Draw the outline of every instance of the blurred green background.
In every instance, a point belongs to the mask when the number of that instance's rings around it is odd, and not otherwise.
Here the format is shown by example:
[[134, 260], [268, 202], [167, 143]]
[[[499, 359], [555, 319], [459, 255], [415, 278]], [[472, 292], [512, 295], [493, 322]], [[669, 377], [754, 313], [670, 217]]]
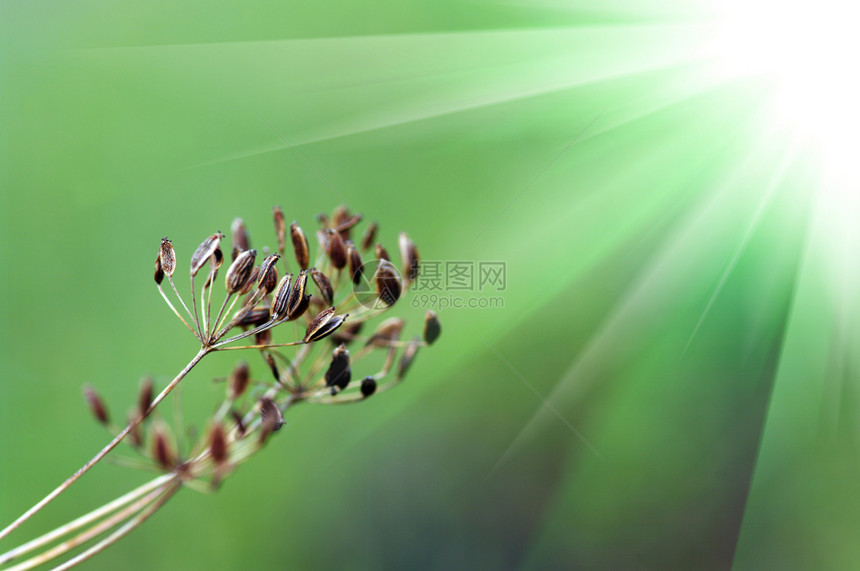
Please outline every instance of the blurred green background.
[[[409, 230], [426, 260], [503, 261], [507, 280], [504, 292], [449, 292], [457, 297], [502, 297], [502, 308], [438, 310], [444, 329], [439, 344], [420, 352], [405, 385], [356, 407], [298, 407], [264, 453], [239, 469], [213, 497], [185, 490], [139, 530], [85, 566], [90, 569], [551, 568], [852, 568], [859, 557], [857, 326], [856, 204], [822, 192], [810, 153], [767, 118], [769, 85], [755, 77], [733, 77], [715, 62], [695, 28], [678, 23], [698, 16], [689, 3], [571, 2], [267, 2], [5, 2], [0, 5], [0, 146], [0, 336], [0, 524], [5, 525], [75, 470], [108, 440], [82, 404], [81, 385], [92, 382], [118, 417], [134, 402], [139, 377], [150, 373], [163, 386], [195, 352], [193, 340], [165, 307], [152, 283], [152, 262], [161, 236], [170, 235], [183, 263], [204, 237], [242, 216], [256, 245], [272, 244], [271, 207], [282, 204], [288, 218], [312, 229], [314, 215], [344, 202], [380, 224], [382, 241], [395, 251], [397, 231]], [[144, 481], [145, 475], [118, 466], [101, 465], [58, 502], [2, 544], [1, 552]], [[223, 393], [209, 381], [232, 368], [236, 354], [208, 357], [183, 384], [181, 403], [188, 419], [208, 413]], [[424, 313], [407, 300], [398, 309], [417, 333]]]

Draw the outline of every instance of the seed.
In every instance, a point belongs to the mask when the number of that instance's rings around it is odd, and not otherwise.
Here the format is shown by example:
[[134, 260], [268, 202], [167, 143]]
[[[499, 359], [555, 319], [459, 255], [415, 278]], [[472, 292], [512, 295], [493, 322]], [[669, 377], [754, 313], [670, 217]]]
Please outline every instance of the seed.
[[163, 237], [161, 243], [159, 253], [159, 257], [162, 269], [167, 276], [171, 278], [174, 273], [176, 265], [176, 256], [171, 242], [167, 237]]
[[276, 253], [266, 257], [260, 267], [257, 279], [257, 287], [268, 294], [273, 290], [278, 283], [278, 278], [276, 266], [277, 261], [280, 259], [280, 255]]
[[145, 416], [151, 405], [153, 398], [153, 380], [149, 377], [145, 377], [141, 380], [138, 395], [138, 412], [140, 416]]
[[278, 251], [283, 255], [285, 248], [285, 220], [283, 212], [280, 206], [275, 206], [273, 210], [274, 216], [274, 223], [278, 244]]
[[339, 233], [332, 229], [328, 229], [326, 233], [327, 240], [328, 242], [327, 253], [333, 265], [336, 269], [341, 269], [345, 267], [347, 262], [346, 253], [346, 248], [343, 239]]
[[290, 225], [290, 234], [297, 262], [301, 269], [307, 269], [310, 259], [308, 243], [307, 238], [302, 230], [295, 221]]
[[93, 415], [100, 423], [105, 425], [109, 424], [109, 415], [102, 399], [89, 384], [84, 387], [84, 393], [85, 399]]
[[318, 289], [323, 300], [325, 301], [326, 305], [332, 305], [334, 293], [333, 288], [330, 281], [324, 273], [315, 268], [311, 268], [310, 273]]
[[307, 329], [303, 341], [305, 343], [310, 343], [321, 339], [333, 333], [344, 321], [348, 316], [348, 314], [338, 316], [334, 316], [335, 308], [331, 307], [321, 312], [312, 320]]
[[405, 320], [395, 317], [386, 320], [379, 325], [376, 330], [365, 345], [373, 345], [377, 347], [386, 347], [390, 346], [391, 342], [398, 339], [405, 324]]
[[418, 340], [415, 340], [408, 345], [404, 351], [398, 368], [397, 379], [401, 380], [413, 362], [418, 350], [419, 344]]
[[438, 338], [441, 332], [441, 325], [435, 312], [431, 310], [427, 310], [425, 318], [424, 340], [428, 345], [432, 345]]
[[253, 272], [256, 255], [257, 251], [253, 249], [241, 252], [229, 267], [225, 279], [225, 287], [228, 294], [233, 294], [243, 289]]
[[370, 396], [375, 392], [377, 388], [377, 383], [373, 376], [368, 376], [363, 379], [360, 386], [360, 391], [362, 395], [366, 398]]
[[210, 453], [216, 464], [220, 465], [226, 462], [228, 450], [227, 449], [228, 446], [226, 437], [223, 426], [219, 423], [215, 423], [211, 429], [209, 447]]
[[248, 363], [243, 361], [238, 363], [232, 372], [228, 389], [228, 394], [230, 398], [234, 400], [238, 398], [244, 393], [248, 386], [250, 378]]
[[220, 253], [219, 247], [220, 241], [224, 236], [221, 232], [217, 232], [203, 241], [192, 256], [191, 261], [190, 272], [192, 277], [196, 275], [199, 271], [214, 254], [217, 249]]
[[380, 258], [379, 263], [375, 276], [375, 280], [376, 290], [380, 300], [388, 306], [393, 305], [400, 297], [402, 290], [401, 279], [393, 265], [388, 261]]
[[401, 233], [399, 237], [399, 244], [403, 266], [403, 274], [406, 278], [407, 282], [411, 283], [417, 278], [419, 270], [419, 257], [417, 249], [406, 233]]
[[390, 261], [390, 257], [387, 251], [381, 244], [377, 243], [375, 247], [375, 255], [378, 260], [386, 260]]
[[174, 468], [176, 464], [176, 457], [174, 452], [163, 427], [158, 427], [154, 437], [154, 445], [153, 456], [160, 466], [166, 470], [170, 470]]
[[371, 222], [368, 226], [363, 236], [361, 244], [361, 248], [365, 251], [369, 249], [374, 242], [378, 226], [376, 222]]
[[159, 257], [158, 255], [155, 261], [154, 279], [157, 285], [161, 284], [164, 278], [164, 273], [162, 268], [160, 255]]
[[270, 308], [270, 315], [272, 319], [275, 319], [286, 314], [287, 309], [290, 296], [290, 289], [292, 278], [292, 274], [286, 274], [280, 281], [273, 293], [273, 299]]
[[290, 293], [285, 313], [288, 320], [293, 320], [298, 316], [298, 312], [303, 302], [308, 276], [308, 270], [302, 270], [296, 278]]
[[232, 243], [235, 251], [237, 255], [242, 252], [250, 249], [250, 243], [248, 234], [244, 222], [241, 218], [236, 218], [231, 225]]
[[358, 286], [361, 281], [363, 273], [362, 261], [359, 253], [352, 242], [347, 242], [347, 254], [349, 270], [349, 274], [353, 283]]
[[280, 429], [285, 423], [282, 413], [272, 399], [264, 397], [260, 402], [260, 410], [262, 421], [259, 442], [263, 444], [270, 434]]
[[332, 360], [329, 367], [324, 376], [327, 387], [335, 387], [340, 390], [344, 389], [348, 386], [351, 377], [349, 352], [342, 343], [332, 352]]

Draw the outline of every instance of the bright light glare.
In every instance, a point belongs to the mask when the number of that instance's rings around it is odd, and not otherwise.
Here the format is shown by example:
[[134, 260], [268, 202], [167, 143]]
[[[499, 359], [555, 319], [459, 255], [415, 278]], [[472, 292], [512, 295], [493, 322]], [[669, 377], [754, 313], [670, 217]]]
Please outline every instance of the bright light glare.
[[811, 141], [827, 174], [843, 180], [860, 181], [857, 171], [860, 166], [860, 112], [860, 29], [859, 9], [854, 3], [837, 0], [819, 0], [815, 2], [801, 2], [765, 0], [720, 0], [715, 7], [719, 24], [718, 49], [730, 74], [763, 76], [774, 87], [771, 107], [776, 120], [792, 129], [796, 134]]

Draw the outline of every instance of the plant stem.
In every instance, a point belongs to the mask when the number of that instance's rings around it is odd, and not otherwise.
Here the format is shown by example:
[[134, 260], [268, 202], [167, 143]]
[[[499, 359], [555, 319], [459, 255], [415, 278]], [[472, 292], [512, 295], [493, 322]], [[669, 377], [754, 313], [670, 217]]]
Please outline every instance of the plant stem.
[[209, 353], [212, 349], [208, 347], [203, 347], [172, 381], [156, 396], [144, 414], [135, 419], [107, 445], [83, 466], [64, 482], [8, 526], [0, 532], [0, 540], [1, 540], [37, 513], [67, 489], [119, 444], [122, 440], [148, 416], [151, 412], [178, 384], [205, 355]]

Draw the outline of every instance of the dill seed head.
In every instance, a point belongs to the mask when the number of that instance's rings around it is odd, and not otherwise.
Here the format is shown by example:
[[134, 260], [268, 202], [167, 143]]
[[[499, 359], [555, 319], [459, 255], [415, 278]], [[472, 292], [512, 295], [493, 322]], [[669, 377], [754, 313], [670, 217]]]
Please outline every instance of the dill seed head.
[[285, 248], [285, 234], [286, 230], [284, 214], [280, 206], [275, 206], [273, 210], [274, 223], [278, 246], [278, 252], [283, 255]]
[[383, 260], [390, 261], [390, 257], [386, 249], [381, 244], [377, 243], [375, 247], [375, 255], [378, 260]]
[[322, 272], [313, 267], [310, 271], [311, 276], [316, 285], [321, 297], [326, 305], [332, 305], [333, 303], [334, 291], [331, 283], [327, 276]]
[[362, 250], [367, 251], [373, 243], [374, 243], [378, 226], [376, 222], [371, 222], [368, 226], [362, 238], [361, 246]]
[[228, 269], [225, 278], [225, 288], [228, 294], [233, 294], [243, 289], [249, 281], [254, 268], [254, 264], [256, 256], [256, 250], [252, 249], [243, 251], [238, 255]]
[[348, 314], [338, 316], [334, 316], [335, 308], [331, 307], [319, 313], [310, 323], [303, 339], [303, 343], [311, 343], [319, 340], [333, 333], [344, 321], [348, 316]]
[[302, 230], [295, 221], [290, 225], [290, 235], [298, 265], [303, 270], [308, 268], [310, 260], [309, 248], [307, 238]]
[[176, 267], [176, 256], [171, 241], [166, 237], [162, 238], [162, 239], [159, 251], [159, 258], [162, 270], [167, 277], [172, 277]]
[[138, 393], [138, 413], [140, 416], [144, 416], [148, 410], [152, 402], [154, 392], [153, 381], [151, 377], [145, 377], [141, 379], [140, 386]]
[[273, 320], [286, 314], [291, 291], [292, 274], [286, 274], [279, 282], [273, 293], [273, 298], [270, 307], [270, 315]]
[[266, 257], [262, 263], [259, 270], [257, 280], [257, 287], [267, 293], [271, 293], [278, 283], [278, 278], [276, 266], [277, 261], [280, 259], [280, 255], [276, 253]]
[[220, 256], [220, 250], [219, 245], [224, 236], [221, 232], [217, 232], [203, 241], [193, 254], [191, 260], [190, 271], [191, 277], [195, 276], [199, 271], [213, 256], [218, 251]]
[[209, 450], [212, 458], [217, 465], [222, 465], [226, 462], [228, 455], [228, 445], [226, 435], [223, 426], [219, 423], [215, 423], [210, 431], [209, 446]]
[[85, 400], [93, 415], [102, 425], [109, 425], [109, 417], [106, 406], [101, 398], [89, 384], [84, 387], [84, 394]]
[[374, 394], [377, 388], [377, 383], [374, 377], [368, 376], [363, 379], [360, 386], [360, 391], [362, 396], [366, 398]]
[[432, 345], [438, 338], [441, 332], [441, 325], [435, 312], [431, 310], [428, 310], [425, 317], [424, 340], [428, 345]]
[[242, 396], [248, 387], [250, 376], [249, 366], [246, 361], [242, 361], [236, 365], [232, 372], [228, 386], [228, 395], [230, 399], [235, 400]]
[[346, 248], [343, 239], [339, 233], [332, 229], [328, 229], [326, 233], [327, 243], [327, 253], [331, 261], [333, 267], [337, 269], [343, 269], [346, 265], [347, 261], [346, 254]]
[[400, 277], [397, 271], [391, 263], [384, 259], [380, 259], [375, 276], [375, 283], [377, 294], [380, 300], [388, 306], [393, 305], [399, 298], [402, 292], [402, 286]]
[[363, 274], [363, 266], [361, 257], [358, 251], [351, 241], [347, 243], [347, 252], [349, 275], [354, 285], [360, 285]]
[[351, 377], [349, 352], [344, 345], [340, 345], [332, 352], [332, 359], [328, 369], [324, 376], [327, 387], [336, 388], [340, 390], [345, 389], [349, 384]]

